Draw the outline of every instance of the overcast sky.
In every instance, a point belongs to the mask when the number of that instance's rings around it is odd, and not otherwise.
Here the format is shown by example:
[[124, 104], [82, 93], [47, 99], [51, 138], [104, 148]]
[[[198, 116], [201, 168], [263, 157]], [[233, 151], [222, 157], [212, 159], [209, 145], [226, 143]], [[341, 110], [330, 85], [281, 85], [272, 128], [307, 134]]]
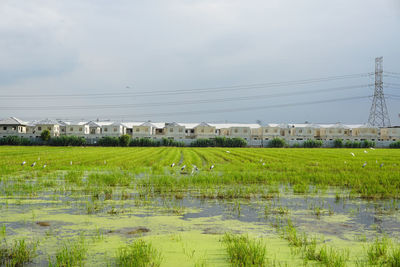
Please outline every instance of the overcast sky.
[[[118, 119], [132, 121], [255, 122], [325, 122], [364, 123], [368, 120], [371, 99], [355, 97], [372, 95], [373, 89], [365, 86], [373, 82], [373, 76], [302, 84], [249, 87], [253, 84], [277, 83], [374, 72], [374, 57], [384, 56], [384, 70], [400, 73], [400, 0], [338, 0], [332, 1], [300, 0], [149, 0], [145, 1], [123, 0], [71, 0], [67, 1], [47, 0], [1, 0], [0, 6], [0, 118], [15, 116], [22, 118]], [[392, 123], [399, 125], [400, 98], [390, 98], [387, 103]], [[399, 84], [384, 89], [387, 94], [400, 95], [400, 75], [384, 76], [384, 83]], [[301, 92], [312, 90], [321, 90], [347, 87], [347, 89], [307, 94]], [[309, 103], [353, 97], [351, 99], [337, 102], [317, 104]], [[292, 103], [304, 103], [296, 106], [283, 105]], [[245, 85], [240, 89], [230, 86]], [[185, 95], [179, 90], [190, 90]], [[205, 88], [217, 88], [214, 90], [201, 90]]]

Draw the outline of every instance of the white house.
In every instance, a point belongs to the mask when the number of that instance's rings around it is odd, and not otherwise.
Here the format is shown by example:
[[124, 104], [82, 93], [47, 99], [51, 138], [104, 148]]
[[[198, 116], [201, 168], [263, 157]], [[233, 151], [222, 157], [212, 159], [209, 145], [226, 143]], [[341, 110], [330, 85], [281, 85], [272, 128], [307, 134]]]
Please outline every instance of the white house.
[[179, 124], [175, 122], [171, 122], [173, 123], [165, 123], [164, 132], [164, 137], [170, 139], [177, 140], [181, 139], [185, 139], [185, 134], [186, 136], [185, 130], [185, 126]]
[[26, 134], [26, 127], [28, 123], [14, 117], [13, 117], [8, 118], [3, 120], [0, 120], [0, 137], [13, 136], [21, 136]]
[[41, 134], [44, 130], [49, 130], [50, 132], [50, 136], [52, 137], [56, 137], [60, 135], [60, 124], [58, 121], [49, 119], [45, 119], [40, 121], [34, 122], [34, 127], [32, 131], [32, 132], [33, 137], [39, 138]]

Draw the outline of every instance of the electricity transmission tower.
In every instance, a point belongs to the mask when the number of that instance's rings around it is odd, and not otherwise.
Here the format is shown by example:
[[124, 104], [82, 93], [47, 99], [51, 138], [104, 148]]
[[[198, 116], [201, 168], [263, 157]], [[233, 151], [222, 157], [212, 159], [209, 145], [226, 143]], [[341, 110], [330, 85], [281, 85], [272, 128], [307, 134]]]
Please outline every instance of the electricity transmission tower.
[[379, 57], [375, 59], [375, 87], [373, 99], [369, 117], [368, 122], [371, 126], [386, 127], [390, 127], [391, 125], [388, 113], [384, 95], [383, 88], [383, 57]]

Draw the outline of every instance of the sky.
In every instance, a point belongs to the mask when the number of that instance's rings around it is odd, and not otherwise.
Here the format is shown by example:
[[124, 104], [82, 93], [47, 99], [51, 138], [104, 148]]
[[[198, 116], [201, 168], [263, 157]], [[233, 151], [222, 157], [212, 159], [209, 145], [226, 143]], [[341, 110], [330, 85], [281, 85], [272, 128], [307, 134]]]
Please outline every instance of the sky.
[[[375, 57], [383, 56], [384, 78], [384, 90], [387, 95], [400, 95], [400, 0], [340, 0], [332, 1], [310, 0], [149, 0], [145, 1], [127, 0], [66, 0], [1, 0], [0, 8], [0, 118], [14, 116], [27, 120], [38, 118], [119, 120], [126, 121], [230, 122], [293, 123], [311, 122], [316, 123], [367, 123], [373, 94], [374, 70]], [[386, 100], [392, 125], [400, 125], [400, 97], [388, 97]]]

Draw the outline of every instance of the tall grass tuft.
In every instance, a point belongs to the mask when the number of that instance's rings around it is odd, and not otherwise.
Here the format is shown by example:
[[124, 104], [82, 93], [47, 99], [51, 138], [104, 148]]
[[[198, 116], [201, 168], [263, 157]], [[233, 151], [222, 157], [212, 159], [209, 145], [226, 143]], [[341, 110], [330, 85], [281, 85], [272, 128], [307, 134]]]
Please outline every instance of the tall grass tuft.
[[84, 266], [84, 261], [86, 257], [87, 251], [88, 250], [84, 238], [80, 237], [79, 239], [71, 242], [67, 242], [60, 248], [56, 254], [55, 260], [53, 262], [50, 258], [49, 263], [49, 267], [62, 266], [68, 267], [77, 266]]
[[160, 266], [162, 259], [161, 253], [154, 248], [151, 243], [148, 243], [141, 239], [139, 239], [130, 244], [124, 247], [119, 248], [117, 252], [117, 260], [116, 265], [123, 267], [153, 267]]
[[0, 250], [0, 266], [23, 266], [28, 263], [32, 262], [33, 259], [36, 255], [36, 253], [38, 242], [31, 242], [29, 243], [24, 240], [26, 239], [16, 240], [11, 244], [7, 244], [5, 237], [1, 243]]
[[229, 259], [230, 263], [234, 266], [267, 266], [266, 252], [266, 248], [260, 239], [259, 241], [252, 239], [245, 235], [235, 235], [226, 233], [221, 241], [225, 244]]

